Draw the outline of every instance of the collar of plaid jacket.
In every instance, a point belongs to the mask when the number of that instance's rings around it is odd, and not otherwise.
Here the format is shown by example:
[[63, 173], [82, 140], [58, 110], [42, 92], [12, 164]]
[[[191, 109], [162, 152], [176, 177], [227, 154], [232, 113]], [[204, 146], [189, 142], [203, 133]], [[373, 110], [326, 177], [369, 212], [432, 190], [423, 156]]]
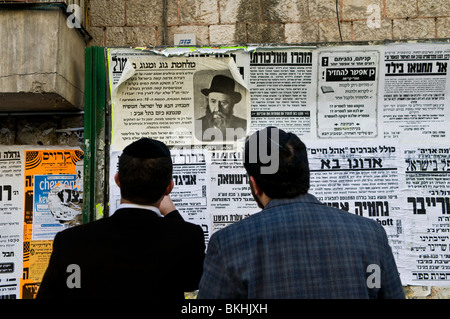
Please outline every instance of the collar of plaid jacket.
[[314, 195], [307, 193], [306, 194], [302, 194], [294, 198], [275, 199], [271, 199], [268, 204], [264, 207], [264, 210], [267, 209], [282, 205], [284, 205], [296, 203], [309, 203], [323, 205]]

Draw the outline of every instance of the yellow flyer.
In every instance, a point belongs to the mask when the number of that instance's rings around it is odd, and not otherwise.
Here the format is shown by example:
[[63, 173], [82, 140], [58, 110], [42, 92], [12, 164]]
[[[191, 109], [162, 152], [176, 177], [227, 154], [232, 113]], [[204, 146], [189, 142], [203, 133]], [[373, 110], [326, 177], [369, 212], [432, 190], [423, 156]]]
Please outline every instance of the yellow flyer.
[[24, 187], [24, 229], [23, 276], [21, 280], [21, 299], [34, 299], [46, 269], [52, 250], [52, 241], [57, 232], [82, 223], [82, 199], [83, 189], [82, 185], [83, 159], [84, 152], [79, 149], [47, 149], [45, 150], [25, 150]]

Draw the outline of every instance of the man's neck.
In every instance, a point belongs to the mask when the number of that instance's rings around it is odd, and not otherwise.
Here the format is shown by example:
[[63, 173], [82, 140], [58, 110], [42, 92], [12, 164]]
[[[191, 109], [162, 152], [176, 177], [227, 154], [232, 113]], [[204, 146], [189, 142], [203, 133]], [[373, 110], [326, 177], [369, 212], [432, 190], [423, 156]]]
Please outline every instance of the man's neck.
[[117, 209], [126, 208], [135, 208], [148, 210], [153, 212], [157, 214], [158, 216], [163, 217], [158, 207], [151, 205], [147, 205], [137, 204], [129, 201], [123, 202], [121, 201]]

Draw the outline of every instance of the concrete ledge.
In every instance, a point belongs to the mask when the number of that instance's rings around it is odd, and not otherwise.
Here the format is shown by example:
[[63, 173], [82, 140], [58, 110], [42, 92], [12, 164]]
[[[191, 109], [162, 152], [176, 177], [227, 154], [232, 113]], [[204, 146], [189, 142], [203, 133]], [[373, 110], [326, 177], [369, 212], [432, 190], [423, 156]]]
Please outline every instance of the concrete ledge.
[[32, 8], [5, 9], [0, 6], [0, 54], [2, 58], [0, 70], [0, 112], [37, 111], [82, 110], [84, 99], [84, 52], [86, 44], [82, 35], [74, 28], [69, 28], [66, 23], [67, 16], [61, 7], [45, 7], [40, 9]]

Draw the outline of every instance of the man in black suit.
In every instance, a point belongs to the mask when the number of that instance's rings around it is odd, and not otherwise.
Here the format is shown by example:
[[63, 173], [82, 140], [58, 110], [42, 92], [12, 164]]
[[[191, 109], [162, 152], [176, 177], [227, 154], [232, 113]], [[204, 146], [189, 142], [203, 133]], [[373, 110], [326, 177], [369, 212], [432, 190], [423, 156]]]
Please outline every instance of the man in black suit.
[[37, 295], [38, 299], [48, 298], [159, 299], [184, 299], [184, 292], [196, 290], [201, 276], [205, 250], [204, 235], [201, 227], [184, 221], [168, 196], [174, 185], [172, 178], [172, 162], [169, 149], [162, 142], [146, 138], [142, 138], [126, 147], [119, 159], [119, 167], [115, 180], [121, 191], [121, 203], [112, 216], [62, 231], [55, 236], [51, 258]]

